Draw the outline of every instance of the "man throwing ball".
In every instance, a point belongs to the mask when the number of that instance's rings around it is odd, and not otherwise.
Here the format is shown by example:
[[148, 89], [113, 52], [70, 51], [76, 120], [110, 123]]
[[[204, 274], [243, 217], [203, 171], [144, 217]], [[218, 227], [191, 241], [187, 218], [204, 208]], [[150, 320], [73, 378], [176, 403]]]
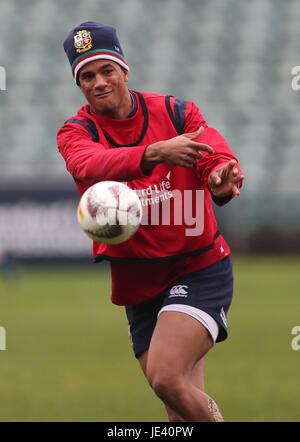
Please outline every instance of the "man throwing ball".
[[131, 239], [119, 245], [93, 244], [94, 261], [109, 260], [111, 267], [112, 289], [111, 299], [113, 303], [125, 306], [134, 353], [148, 381], [156, 394], [165, 404], [170, 421], [203, 422], [223, 421], [222, 416], [215, 402], [204, 392], [204, 357], [216, 342], [223, 341], [227, 336], [227, 314], [232, 299], [233, 279], [230, 249], [218, 229], [211, 202], [221, 206], [238, 195], [244, 178], [237, 161], [226, 141], [217, 130], [208, 126], [194, 102], [178, 98], [128, 89], [129, 69], [114, 27], [94, 22], [84, 22], [71, 31], [64, 42], [64, 48], [70, 62], [74, 81], [88, 101], [74, 116], [68, 119], [58, 132], [58, 147], [81, 195], [89, 187], [97, 182], [109, 180], [126, 182], [129, 187], [137, 191], [147, 212], [147, 219]]

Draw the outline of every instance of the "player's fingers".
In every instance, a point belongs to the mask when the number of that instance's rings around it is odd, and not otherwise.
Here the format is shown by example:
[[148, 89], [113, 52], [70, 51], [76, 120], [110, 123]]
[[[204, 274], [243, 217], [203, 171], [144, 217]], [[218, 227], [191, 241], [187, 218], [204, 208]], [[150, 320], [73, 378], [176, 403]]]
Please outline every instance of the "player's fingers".
[[195, 142], [193, 141], [189, 141], [188, 146], [194, 149], [208, 152], [210, 154], [214, 154], [214, 151], [212, 147], [206, 144], [202, 143]]
[[233, 187], [232, 191], [234, 195], [239, 196], [240, 194], [240, 192], [237, 186], [233, 186]]
[[222, 183], [222, 180], [220, 176], [215, 172], [213, 172], [210, 176], [210, 185], [211, 187], [218, 186]]
[[244, 176], [242, 175], [238, 175], [240, 176], [236, 176], [233, 180], [233, 183], [236, 184], [243, 181], [244, 180]]
[[228, 172], [232, 170], [236, 164], [236, 160], [230, 160], [225, 167], [227, 168]]
[[203, 157], [202, 153], [200, 151], [192, 149], [190, 149], [184, 154], [187, 155], [190, 159], [194, 160], [199, 159], [200, 161]]
[[230, 179], [232, 179], [232, 177], [237, 176], [237, 175], [239, 172], [238, 168], [233, 169], [236, 164], [236, 161], [234, 160], [230, 160], [222, 169], [222, 175], [224, 178], [225, 179], [226, 177]]
[[188, 138], [190, 139], [194, 139], [199, 137], [202, 133], [204, 129], [203, 125], [202, 127], [201, 125], [198, 130], [193, 132], [188, 133], [184, 133], [183, 136]]

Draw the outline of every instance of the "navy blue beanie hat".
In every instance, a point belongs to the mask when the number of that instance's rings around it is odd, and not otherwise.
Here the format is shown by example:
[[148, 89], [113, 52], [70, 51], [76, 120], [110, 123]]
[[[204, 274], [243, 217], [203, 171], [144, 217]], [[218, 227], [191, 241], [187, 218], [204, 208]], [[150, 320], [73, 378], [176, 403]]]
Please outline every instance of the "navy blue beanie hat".
[[129, 67], [125, 59], [114, 27], [108, 25], [104, 25], [93, 21], [89, 21], [81, 24], [74, 28], [69, 34], [64, 42], [64, 49], [68, 57], [72, 70], [74, 80], [77, 84], [77, 75], [79, 71], [85, 64], [97, 59], [109, 59], [119, 64], [125, 69], [129, 71]]

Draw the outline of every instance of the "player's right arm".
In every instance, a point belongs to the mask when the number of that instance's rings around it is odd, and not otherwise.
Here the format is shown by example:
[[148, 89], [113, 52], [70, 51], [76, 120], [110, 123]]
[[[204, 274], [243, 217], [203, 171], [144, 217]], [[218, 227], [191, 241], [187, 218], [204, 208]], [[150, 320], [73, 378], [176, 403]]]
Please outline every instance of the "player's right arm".
[[174, 166], [178, 166], [190, 168], [196, 165], [196, 161], [202, 159], [202, 155], [200, 151], [204, 151], [213, 154], [214, 152], [213, 148], [206, 144], [193, 141], [200, 137], [205, 127], [199, 127], [199, 129], [193, 132], [183, 134], [164, 141], [157, 142], [148, 146], [144, 153], [142, 161], [142, 168], [144, 171], [148, 171], [156, 165], [160, 163], [165, 163]]
[[144, 172], [141, 167], [142, 158], [147, 145], [111, 149], [107, 148], [99, 142], [94, 142], [85, 128], [77, 124], [67, 123], [58, 131], [57, 138], [58, 148], [66, 163], [67, 169], [76, 180], [90, 185], [103, 180], [127, 181], [144, 176]]

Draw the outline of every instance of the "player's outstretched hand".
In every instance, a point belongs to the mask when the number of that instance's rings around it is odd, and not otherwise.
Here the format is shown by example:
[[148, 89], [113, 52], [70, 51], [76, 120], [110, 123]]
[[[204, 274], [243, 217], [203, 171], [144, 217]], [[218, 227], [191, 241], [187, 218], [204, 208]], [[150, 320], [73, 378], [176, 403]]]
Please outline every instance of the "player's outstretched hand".
[[214, 196], [219, 197], [226, 197], [232, 194], [235, 196], [241, 194], [237, 186], [238, 183], [242, 183], [244, 179], [244, 175], [239, 175], [239, 169], [235, 167], [236, 161], [231, 159], [226, 165], [216, 170], [209, 175], [208, 182], [210, 189]]
[[143, 170], [148, 170], [157, 164], [162, 162], [173, 166], [179, 166], [189, 168], [193, 167], [198, 159], [202, 159], [202, 155], [200, 151], [204, 151], [213, 154], [214, 152], [213, 148], [206, 144], [200, 143], [194, 140], [200, 137], [204, 129], [202, 126], [197, 131], [190, 133], [185, 133], [167, 140], [158, 142], [148, 146], [144, 154], [142, 165]]

